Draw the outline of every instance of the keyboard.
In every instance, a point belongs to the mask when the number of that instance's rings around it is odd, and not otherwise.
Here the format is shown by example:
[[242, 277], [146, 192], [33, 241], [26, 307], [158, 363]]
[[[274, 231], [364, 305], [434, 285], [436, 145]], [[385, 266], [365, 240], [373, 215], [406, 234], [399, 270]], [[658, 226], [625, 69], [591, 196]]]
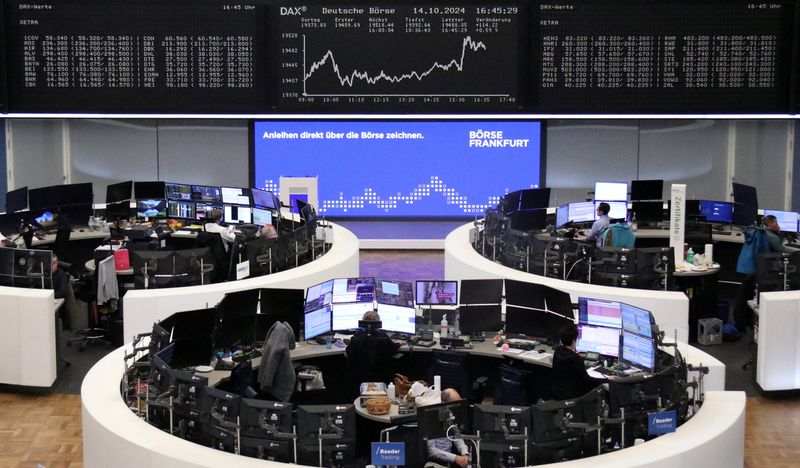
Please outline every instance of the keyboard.
[[715, 231], [711, 234], [716, 235], [730, 236], [734, 234], [733, 233], [729, 231]]
[[791, 243], [787, 243], [786, 246], [791, 248], [800, 249], [800, 243], [789, 242]]
[[599, 366], [594, 369], [594, 370], [599, 373], [608, 376], [621, 376], [625, 375], [624, 373], [620, 371], [610, 367]]
[[425, 347], [431, 347], [435, 345], [436, 341], [432, 340], [414, 339], [412, 342], [414, 346]]

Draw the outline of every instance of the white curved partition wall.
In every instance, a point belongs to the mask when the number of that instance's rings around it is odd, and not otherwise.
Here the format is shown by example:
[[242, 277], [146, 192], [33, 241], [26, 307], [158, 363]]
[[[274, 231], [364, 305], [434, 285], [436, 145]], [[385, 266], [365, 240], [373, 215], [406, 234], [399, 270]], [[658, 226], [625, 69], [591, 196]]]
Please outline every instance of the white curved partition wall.
[[4, 384], [37, 387], [50, 387], [55, 383], [57, 375], [56, 341], [56, 309], [53, 290], [48, 290], [6, 287], [0, 287], [0, 352], [0, 384]]
[[469, 234], [474, 224], [470, 223], [453, 230], [445, 240], [445, 279], [456, 280], [490, 278], [504, 278], [540, 284], [570, 293], [573, 302], [577, 302], [578, 297], [589, 297], [623, 302], [652, 311], [655, 321], [669, 337], [674, 337], [677, 330], [677, 341], [688, 342], [689, 328], [689, 298], [682, 292], [633, 289], [594, 285], [550, 278], [517, 270], [494, 262], [484, 257], [472, 247], [469, 241]]
[[332, 278], [343, 277], [356, 277], [359, 273], [359, 241], [351, 231], [331, 223], [334, 242], [326, 253], [313, 261], [295, 268], [267, 275], [241, 280], [206, 285], [175, 288], [136, 290], [129, 291], [123, 298], [124, 316], [124, 341], [129, 341], [134, 335], [151, 331], [154, 323], [176, 312], [212, 307], [220, 301], [226, 293], [257, 288], [288, 288], [303, 289]]
[[[215, 468], [223, 466], [252, 467], [276, 467], [289, 465], [238, 456], [186, 441], [155, 428], [139, 418], [127, 407], [120, 394], [120, 383], [124, 373], [123, 356], [130, 348], [126, 346], [111, 353], [96, 364], [85, 377], [81, 390], [84, 455], [84, 465], [88, 468], [106, 468], [113, 459], [115, 468]], [[595, 457], [556, 464], [560, 467], [636, 467], [649, 466], [683, 468], [702, 459], [704, 467], [715, 468], [742, 467], [743, 460], [745, 396], [743, 392], [709, 391], [701, 410], [675, 432], [624, 450]], [[696, 365], [713, 359], [704, 352], [681, 343], [679, 347], [689, 363]], [[319, 350], [317, 352], [342, 354], [341, 350]]]

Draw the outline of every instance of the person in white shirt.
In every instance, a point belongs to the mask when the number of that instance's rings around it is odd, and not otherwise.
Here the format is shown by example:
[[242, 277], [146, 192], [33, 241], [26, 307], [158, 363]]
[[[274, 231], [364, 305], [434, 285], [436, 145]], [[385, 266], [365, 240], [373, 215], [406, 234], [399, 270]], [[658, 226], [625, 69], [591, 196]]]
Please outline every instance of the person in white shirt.
[[589, 241], [595, 240], [597, 247], [602, 247], [603, 239], [603, 232], [610, 226], [610, 218], [608, 215], [610, 211], [610, 204], [603, 202], [598, 205], [596, 213], [597, 213], [597, 220], [594, 222], [590, 231], [586, 236], [586, 240]]
[[221, 225], [221, 222], [223, 214], [221, 210], [217, 209], [213, 209], [209, 211], [204, 228], [205, 231], [211, 233], [218, 233], [225, 242], [225, 246], [227, 251], [228, 244], [232, 244], [235, 237], [232, 227], [225, 227]]

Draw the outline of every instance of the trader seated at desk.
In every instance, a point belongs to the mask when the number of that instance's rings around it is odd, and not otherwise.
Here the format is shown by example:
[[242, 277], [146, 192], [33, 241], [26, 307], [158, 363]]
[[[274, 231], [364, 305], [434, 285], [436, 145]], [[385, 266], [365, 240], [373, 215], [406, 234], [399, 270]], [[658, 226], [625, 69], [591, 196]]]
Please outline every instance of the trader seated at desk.
[[278, 239], [278, 232], [274, 225], [270, 224], [265, 224], [261, 230], [261, 237], [267, 239]]
[[580, 397], [602, 384], [612, 379], [596, 378], [589, 376], [585, 368], [583, 358], [576, 352], [578, 333], [576, 325], [572, 324], [565, 327], [560, 334], [561, 346], [556, 347], [552, 360], [552, 395], [554, 399], [561, 400]]
[[[399, 348], [400, 344], [392, 341], [386, 333], [378, 329], [368, 328], [356, 332], [351, 339], [346, 349], [346, 353], [351, 380], [351, 389], [357, 392], [359, 385], [363, 382], [388, 382], [393, 375], [392, 356]], [[363, 317], [363, 321], [380, 322], [380, 315], [375, 311], [367, 311]]]
[[[444, 436], [443, 438], [431, 439], [427, 441], [427, 454], [429, 462], [424, 466], [427, 468], [436, 468], [445, 466], [464, 467], [469, 463], [469, 450], [463, 439], [459, 438], [450, 439]], [[458, 401], [462, 399], [459, 393], [455, 389], [449, 388], [441, 391], [441, 398], [442, 402]]]
[[204, 226], [205, 233], [206, 232], [219, 234], [224, 241], [225, 248], [228, 249], [228, 245], [233, 243], [235, 237], [233, 233], [233, 226], [225, 227], [221, 225], [221, 222], [223, 214], [222, 210], [216, 208], [209, 211]]
[[608, 215], [610, 211], [610, 204], [603, 202], [596, 207], [597, 220], [593, 224], [590, 230], [586, 235], [585, 241], [595, 241], [598, 247], [602, 247], [603, 238], [602, 234], [610, 226], [610, 218]]
[[762, 218], [762, 223], [765, 229], [770, 246], [770, 252], [790, 252], [790, 250], [784, 245], [780, 227], [776, 217], [772, 215], [767, 215]]

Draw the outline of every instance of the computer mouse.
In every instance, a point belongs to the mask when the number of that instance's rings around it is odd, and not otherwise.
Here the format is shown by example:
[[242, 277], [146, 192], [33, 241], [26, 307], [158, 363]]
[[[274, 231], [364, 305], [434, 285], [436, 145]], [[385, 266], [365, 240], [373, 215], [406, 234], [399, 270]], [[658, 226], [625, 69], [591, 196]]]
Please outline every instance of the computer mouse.
[[541, 348], [537, 350], [539, 354], [540, 353], [544, 353], [546, 351], [542, 348]]

